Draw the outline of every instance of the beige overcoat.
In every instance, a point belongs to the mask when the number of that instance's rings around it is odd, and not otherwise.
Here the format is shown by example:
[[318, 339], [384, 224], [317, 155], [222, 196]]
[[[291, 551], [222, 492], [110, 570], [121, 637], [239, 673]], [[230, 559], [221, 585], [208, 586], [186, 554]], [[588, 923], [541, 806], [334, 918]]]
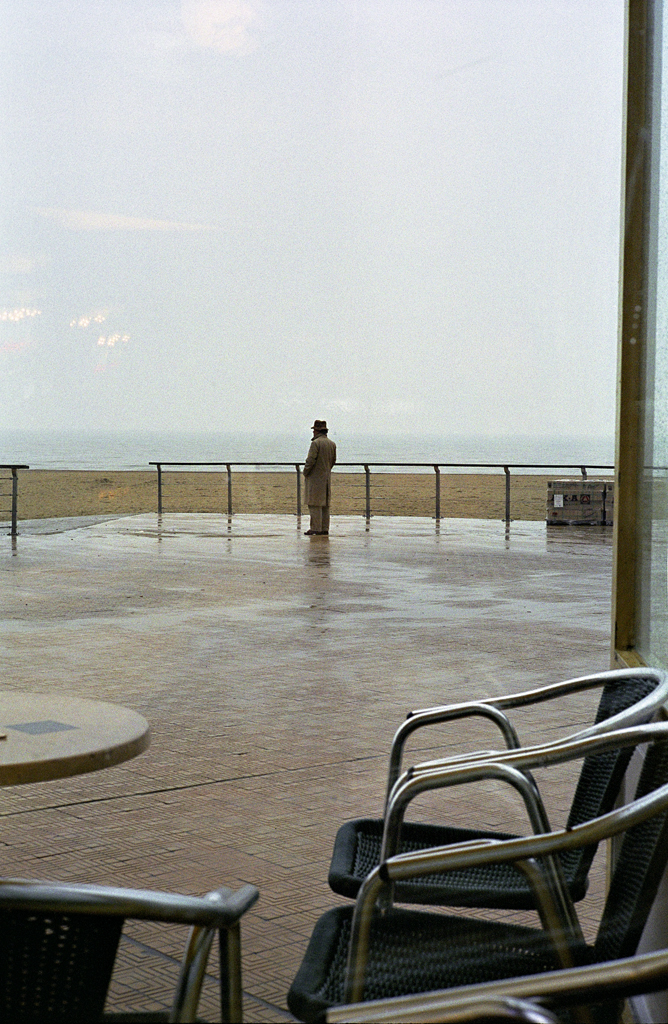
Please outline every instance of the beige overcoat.
[[319, 434], [312, 440], [304, 466], [303, 472], [305, 479], [305, 500], [307, 505], [318, 506], [329, 506], [331, 494], [331, 470], [336, 461], [336, 444], [324, 434]]

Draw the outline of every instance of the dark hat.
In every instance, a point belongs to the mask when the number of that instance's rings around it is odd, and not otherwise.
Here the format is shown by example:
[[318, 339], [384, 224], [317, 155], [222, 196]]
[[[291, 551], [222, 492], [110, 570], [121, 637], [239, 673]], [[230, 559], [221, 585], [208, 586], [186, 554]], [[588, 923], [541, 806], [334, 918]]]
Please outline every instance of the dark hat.
[[327, 425], [326, 421], [322, 420], [317, 420], [317, 418], [314, 422], [312, 429], [319, 431], [327, 431]]

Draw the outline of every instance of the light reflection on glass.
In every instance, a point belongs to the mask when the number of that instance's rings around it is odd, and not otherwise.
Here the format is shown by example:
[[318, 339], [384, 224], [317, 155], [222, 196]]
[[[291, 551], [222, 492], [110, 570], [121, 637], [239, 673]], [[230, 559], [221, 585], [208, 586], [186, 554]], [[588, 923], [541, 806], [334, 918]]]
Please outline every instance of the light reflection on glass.
[[23, 307], [12, 309], [0, 309], [0, 322], [18, 322], [27, 318], [32, 318], [41, 315], [41, 310]]

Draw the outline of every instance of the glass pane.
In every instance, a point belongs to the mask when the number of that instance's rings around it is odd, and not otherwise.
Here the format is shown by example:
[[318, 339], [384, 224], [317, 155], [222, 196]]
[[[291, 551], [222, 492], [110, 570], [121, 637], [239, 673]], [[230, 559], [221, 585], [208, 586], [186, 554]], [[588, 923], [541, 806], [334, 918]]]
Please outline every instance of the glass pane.
[[640, 493], [639, 521], [640, 557], [638, 616], [638, 651], [650, 664], [668, 667], [668, 378], [668, 77], [663, 69], [668, 69], [668, 45], [660, 4], [655, 8], [654, 98], [652, 156], [652, 195], [650, 215], [650, 259], [648, 289], [648, 323], [645, 377], [643, 478]]
[[1, 203], [0, 300], [0, 425], [85, 430], [282, 432], [299, 438], [317, 415], [341, 432], [528, 436], [549, 445], [564, 438], [559, 461], [573, 462], [571, 437], [585, 439], [582, 458], [597, 462], [595, 440], [613, 435], [624, 7], [622, 0], [316, 0], [0, 0]]

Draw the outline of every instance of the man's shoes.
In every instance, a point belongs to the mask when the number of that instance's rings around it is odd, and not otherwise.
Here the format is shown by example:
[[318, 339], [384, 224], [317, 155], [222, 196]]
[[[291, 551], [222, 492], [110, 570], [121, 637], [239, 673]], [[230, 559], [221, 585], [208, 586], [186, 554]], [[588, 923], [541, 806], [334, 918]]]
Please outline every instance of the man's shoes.
[[317, 535], [317, 531], [315, 531], [310, 529], [306, 531], [304, 531], [304, 535], [309, 536], [313, 535]]

